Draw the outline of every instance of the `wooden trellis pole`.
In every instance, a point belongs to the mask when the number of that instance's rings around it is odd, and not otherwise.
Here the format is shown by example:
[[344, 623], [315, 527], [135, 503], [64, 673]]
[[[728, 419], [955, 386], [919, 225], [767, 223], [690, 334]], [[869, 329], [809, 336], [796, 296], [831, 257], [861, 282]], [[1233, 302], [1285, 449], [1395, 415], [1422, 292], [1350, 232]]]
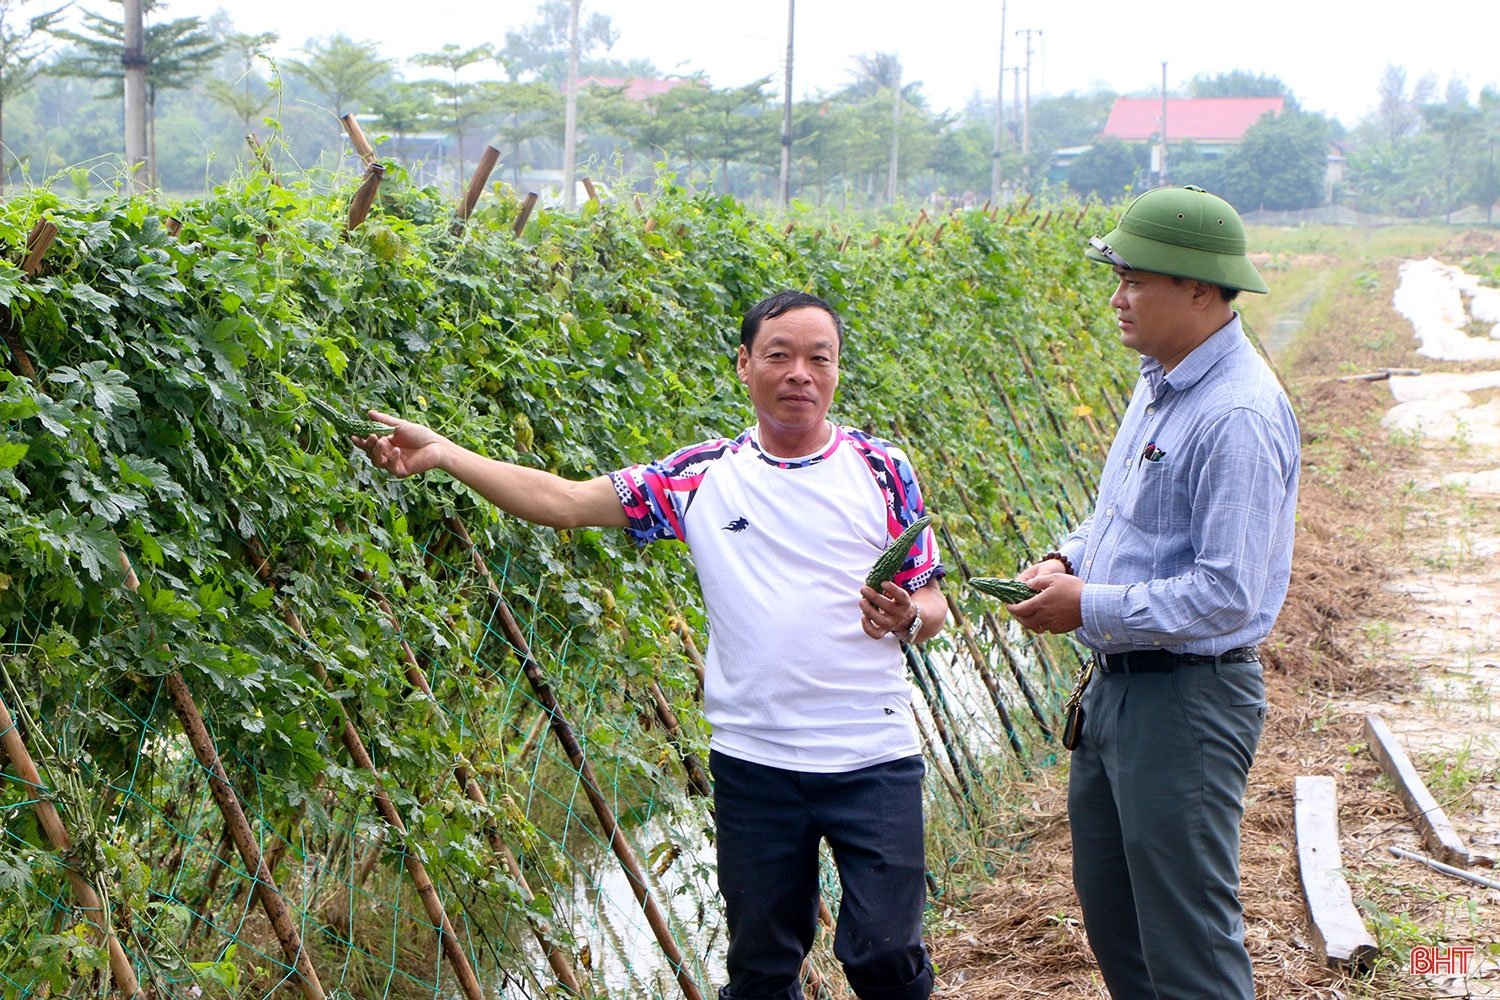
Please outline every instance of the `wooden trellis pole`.
[[[225, 820], [227, 830], [248, 870], [254, 874], [254, 891], [279, 941], [306, 1000], [324, 1000], [325, 996], [319, 978], [279, 889], [226, 772], [197, 704], [180, 673], [174, 672], [166, 677], [168, 691], [196, 758], [207, 774], [211, 791]], [[118, 556], [126, 587], [133, 593], [138, 592], [139, 580], [122, 548]]]
[[65, 868], [72, 893], [84, 917], [93, 927], [97, 938], [104, 941], [108, 952], [111, 975], [119, 990], [125, 997], [132, 998], [140, 995], [140, 985], [130, 961], [113, 931], [103, 902], [93, 883], [83, 875], [69, 857], [73, 849], [73, 842], [53, 802], [42, 794], [47, 790], [7, 707], [0, 699], [0, 746], [14, 765], [21, 780], [37, 793], [34, 808], [40, 825], [51, 846], [65, 861]]
[[[403, 860], [430, 920], [440, 930], [442, 950], [453, 966], [461, 987], [470, 1000], [482, 1000], [483, 993], [467, 956], [463, 950], [425, 865], [416, 854], [408, 852]], [[373, 797], [379, 814], [404, 845], [408, 832], [405, 822], [389, 795], [364, 742], [341, 703], [339, 703], [340, 738], [358, 768], [369, 773], [374, 784]], [[270, 560], [253, 539], [246, 539], [247, 555], [257, 576], [267, 585], [272, 585]], [[294, 633], [310, 645], [315, 645], [294, 610], [283, 604], [282, 616]], [[310, 668], [320, 683], [331, 692], [335, 689], [324, 666], [314, 658], [309, 658]], [[379, 604], [395, 626], [394, 613], [387, 602], [377, 593]], [[416, 665], [409, 646], [402, 640], [401, 645], [410, 665]], [[501, 853], [506, 859], [508, 868], [516, 864], [514, 856], [505, 848]], [[568, 987], [576, 992], [578, 983], [568, 968]], [[546, 935], [538, 934], [539, 942], [547, 947]], [[431, 697], [429, 687], [424, 693]]]
[[[960, 787], [954, 790], [959, 801], [965, 805], [972, 805], [973, 799], [966, 769], [960, 765], [959, 756], [943, 714], [943, 706], [938, 697], [929, 687], [922, 662], [911, 644], [902, 644], [910, 674], [928, 706], [938, 738], [947, 757], [955, 779]], [[922, 731], [925, 737], [925, 726]]]
[[350, 204], [346, 226], [350, 231], [356, 228], [364, 221], [373, 202], [386, 170], [379, 162], [374, 149], [366, 137], [354, 113], [347, 113], [340, 118], [350, 139], [352, 147], [365, 165], [365, 175]]
[[347, 230], [353, 230], [364, 222], [372, 205], [384, 176], [385, 167], [378, 163], [371, 163], [367, 168], [363, 179], [351, 201], [346, 224]]
[[350, 139], [353, 149], [367, 167], [378, 162], [375, 150], [364, 134], [355, 114], [351, 112], [343, 115], [340, 119]]
[[656, 716], [668, 733], [669, 741], [678, 755], [688, 776], [689, 792], [706, 797], [712, 797], [712, 785], [705, 770], [695, 755], [686, 750], [679, 722], [658, 682], [653, 678], [648, 686]]
[[600, 201], [595, 185], [589, 177], [585, 176], [581, 180], [586, 192], [587, 200], [596, 203]]
[[[501, 155], [499, 150], [492, 145], [486, 145], [470, 181], [463, 199], [460, 203], [458, 215], [461, 222], [470, 218], [488, 183], [490, 177]], [[585, 179], [585, 185], [591, 184]]]
[[703, 1000], [701, 989], [688, 971], [681, 950], [672, 934], [665, 916], [650, 889], [644, 869], [623, 832], [564, 711], [556, 697], [488, 566], [461, 520], [455, 516], [446, 519], [446, 523], [468, 550], [476, 570], [484, 580], [494, 606], [494, 617], [515, 653], [539, 703], [546, 712], [554, 735], [576, 772], [612, 850], [623, 868], [632, 891], [687, 1000]]
[[528, 192], [513, 227], [513, 233], [518, 237], [524, 232], [530, 216], [538, 200], [538, 194], [534, 192]]

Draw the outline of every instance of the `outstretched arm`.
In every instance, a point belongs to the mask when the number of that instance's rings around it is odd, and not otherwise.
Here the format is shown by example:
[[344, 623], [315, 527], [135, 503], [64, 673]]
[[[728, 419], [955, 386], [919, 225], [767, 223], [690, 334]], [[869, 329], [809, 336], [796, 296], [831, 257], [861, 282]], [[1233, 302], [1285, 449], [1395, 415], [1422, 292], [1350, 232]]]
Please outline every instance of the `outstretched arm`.
[[596, 527], [625, 527], [628, 521], [608, 475], [586, 480], [571, 480], [543, 471], [488, 458], [454, 443], [427, 426], [372, 410], [369, 417], [396, 429], [388, 435], [352, 439], [377, 466], [402, 479], [437, 469], [448, 473], [503, 511], [530, 522], [554, 528]]

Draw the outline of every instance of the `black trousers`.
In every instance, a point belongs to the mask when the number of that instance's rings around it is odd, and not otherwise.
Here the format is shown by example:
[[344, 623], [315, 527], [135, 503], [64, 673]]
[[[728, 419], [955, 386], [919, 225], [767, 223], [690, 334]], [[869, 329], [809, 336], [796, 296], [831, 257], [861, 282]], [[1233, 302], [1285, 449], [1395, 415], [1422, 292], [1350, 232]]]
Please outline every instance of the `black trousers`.
[[844, 773], [826, 774], [791, 771], [751, 763], [713, 752], [709, 760], [714, 779], [719, 887], [725, 901], [729, 932], [728, 962], [729, 984], [720, 991], [720, 1000], [803, 1000], [799, 970], [815, 936], [819, 895], [819, 840], [827, 839], [841, 878], [842, 896], [836, 923], [834, 951], [860, 1000], [927, 1000], [933, 988], [933, 973], [920, 933], [926, 897], [921, 785], [924, 764], [915, 756]]

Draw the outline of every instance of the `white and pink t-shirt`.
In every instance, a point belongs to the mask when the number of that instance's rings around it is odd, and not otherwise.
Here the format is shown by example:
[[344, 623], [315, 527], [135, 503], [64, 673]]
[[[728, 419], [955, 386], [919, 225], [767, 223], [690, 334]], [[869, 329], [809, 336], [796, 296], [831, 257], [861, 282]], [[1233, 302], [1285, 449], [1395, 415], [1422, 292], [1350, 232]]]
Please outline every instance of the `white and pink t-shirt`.
[[[815, 454], [794, 458], [774, 457], [761, 449], [753, 427], [734, 439], [715, 439], [686, 447], [659, 461], [620, 470], [611, 476], [637, 541], [677, 539], [690, 546], [710, 622], [705, 681], [705, 714], [713, 729], [712, 747], [726, 755], [769, 766], [812, 772], [843, 772], [919, 753], [903, 659], [896, 638], [871, 639], [860, 627], [859, 591], [873, 563], [890, 541], [926, 511], [909, 460], [900, 449], [852, 428], [833, 425], [827, 445]], [[910, 592], [944, 575], [931, 529], [924, 531], [894, 580]]]

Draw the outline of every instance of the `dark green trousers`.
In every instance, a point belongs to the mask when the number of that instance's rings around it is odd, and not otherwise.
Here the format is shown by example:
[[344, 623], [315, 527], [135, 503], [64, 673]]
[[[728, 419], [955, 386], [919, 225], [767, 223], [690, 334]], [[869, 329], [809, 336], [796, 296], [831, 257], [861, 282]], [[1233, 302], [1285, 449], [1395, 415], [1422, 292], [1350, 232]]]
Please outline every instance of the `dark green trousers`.
[[1239, 833], [1248, 774], [1264, 722], [1266, 703], [1260, 663], [1183, 666], [1165, 673], [1095, 674], [1084, 698], [1085, 723], [1082, 738], [1071, 759], [1069, 806], [1075, 886], [1082, 906], [1087, 934], [1114, 1000], [1255, 1000], [1239, 895]]

